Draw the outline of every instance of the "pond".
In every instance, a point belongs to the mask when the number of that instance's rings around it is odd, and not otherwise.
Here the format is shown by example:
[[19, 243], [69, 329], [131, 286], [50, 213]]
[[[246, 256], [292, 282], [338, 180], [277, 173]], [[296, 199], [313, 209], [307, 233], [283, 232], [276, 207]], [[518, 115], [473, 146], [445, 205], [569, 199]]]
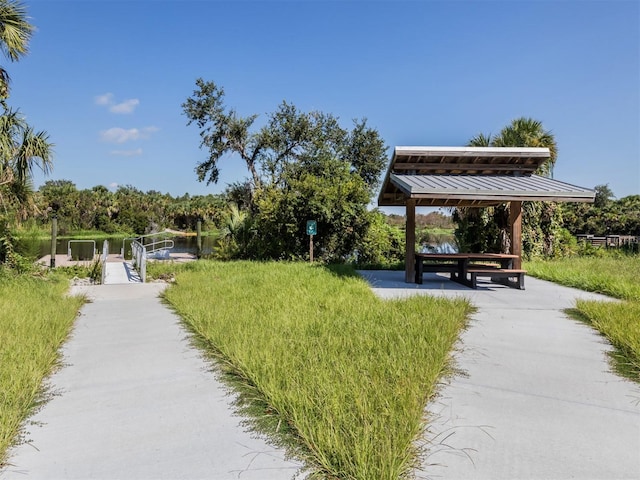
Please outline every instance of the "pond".
[[[64, 238], [56, 240], [56, 254], [62, 254], [70, 252], [73, 260], [92, 260], [94, 253], [101, 254], [105, 237], [99, 240], [83, 239]], [[16, 241], [16, 251], [20, 254], [32, 258], [40, 258], [51, 253], [51, 239], [21, 238]], [[197, 254], [197, 238], [193, 236], [188, 237], [176, 236], [174, 237], [166, 237], [174, 241], [172, 252]], [[127, 258], [131, 258], [131, 238], [115, 237], [106, 238], [109, 243], [109, 253], [121, 253], [123, 248], [127, 249], [125, 253]], [[202, 236], [202, 243], [203, 255], [212, 253], [214, 246], [214, 236]]]
[[[87, 239], [59, 238], [56, 245], [56, 254], [62, 254], [70, 252], [73, 260], [92, 260], [94, 253], [101, 254], [105, 238], [93, 240]], [[16, 244], [16, 251], [22, 255], [32, 258], [40, 258], [51, 253], [51, 239], [29, 238], [20, 238]], [[424, 241], [422, 245], [417, 247], [417, 251], [427, 251], [435, 253], [453, 253], [458, 251], [453, 235], [439, 235], [430, 237], [428, 242]], [[174, 242], [173, 253], [190, 253], [195, 255], [197, 251], [197, 238], [193, 236], [166, 236]], [[131, 258], [131, 250], [130, 246], [132, 238], [114, 237], [108, 237], [110, 253], [121, 253], [124, 246], [126, 258]], [[215, 236], [202, 236], [202, 252], [205, 256], [213, 252], [215, 245]], [[147, 238], [146, 243], [152, 241]]]

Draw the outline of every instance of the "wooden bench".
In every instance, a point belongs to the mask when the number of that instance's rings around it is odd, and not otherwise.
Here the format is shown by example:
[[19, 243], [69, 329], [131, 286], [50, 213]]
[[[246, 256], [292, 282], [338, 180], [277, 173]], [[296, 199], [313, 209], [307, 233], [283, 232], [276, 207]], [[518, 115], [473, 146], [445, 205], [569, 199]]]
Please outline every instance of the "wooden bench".
[[[466, 269], [466, 273], [470, 275], [470, 279], [464, 281], [472, 288], [477, 289], [477, 277], [490, 278], [494, 282], [503, 284], [507, 286], [524, 290], [524, 279], [526, 272], [525, 270], [515, 269], [506, 269], [490, 267], [491, 268], [481, 267], [479, 268], [473, 265]], [[516, 280], [509, 280], [512, 278]]]

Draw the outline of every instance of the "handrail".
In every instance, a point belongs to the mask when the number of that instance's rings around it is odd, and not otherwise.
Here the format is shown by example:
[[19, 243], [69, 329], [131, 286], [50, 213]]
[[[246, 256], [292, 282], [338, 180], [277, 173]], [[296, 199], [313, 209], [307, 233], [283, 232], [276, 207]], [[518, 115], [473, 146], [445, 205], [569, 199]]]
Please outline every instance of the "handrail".
[[[126, 260], [125, 253], [125, 246], [127, 241], [138, 241], [142, 245], [146, 247], [150, 245], [158, 243], [159, 242], [153, 242], [150, 244], [145, 244], [144, 239], [153, 237], [162, 236], [166, 237], [170, 235], [166, 232], [157, 232], [157, 233], [135, 236], [137, 237], [128, 237], [124, 238], [122, 242], [121, 253], [121, 257]], [[160, 241], [169, 241], [173, 242], [174, 241], [169, 239], [165, 238]], [[165, 247], [168, 248], [173, 248], [174, 246], [172, 243], [171, 247]], [[147, 253], [152, 253], [156, 251], [150, 252], [147, 249]]]
[[72, 260], [71, 247], [71, 243], [91, 243], [93, 244], [93, 248], [92, 261], [95, 257], [96, 253], [96, 242], [93, 240], [69, 240], [68, 243], [68, 247], [67, 252], [68, 256], [68, 260]]
[[141, 237], [127, 237], [123, 239], [122, 243], [121, 252], [121, 256], [123, 260], [126, 260], [125, 253], [125, 245], [127, 240], [131, 241], [136, 240]]
[[146, 260], [147, 262], [146, 252], [144, 247], [139, 241], [135, 240], [131, 242], [132, 250], [133, 260], [132, 258], [133, 265], [136, 269], [141, 279], [142, 283], [145, 283], [146, 279]]
[[104, 285], [106, 276], [106, 265], [109, 253], [109, 247], [108, 240], [105, 239], [103, 243], [103, 252], [101, 258], [102, 269], [101, 270], [101, 284]]
[[[169, 239], [164, 239], [144, 245], [147, 254], [151, 254], [163, 250], [173, 249], [175, 244], [173, 240]], [[163, 245], [159, 247], [158, 245]]]

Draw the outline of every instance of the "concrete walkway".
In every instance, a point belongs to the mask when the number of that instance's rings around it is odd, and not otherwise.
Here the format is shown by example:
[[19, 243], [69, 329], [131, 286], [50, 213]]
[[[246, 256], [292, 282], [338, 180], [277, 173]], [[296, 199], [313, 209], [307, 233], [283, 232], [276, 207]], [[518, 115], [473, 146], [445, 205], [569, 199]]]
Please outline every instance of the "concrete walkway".
[[140, 276], [133, 266], [131, 261], [122, 261], [121, 260], [114, 262], [106, 262], [104, 265], [105, 270], [104, 285], [113, 285], [135, 283], [142, 283]]
[[425, 274], [423, 285], [404, 284], [404, 272], [359, 272], [368, 279], [379, 297], [390, 298], [419, 294], [468, 297], [478, 308], [469, 327], [464, 333], [455, 356], [457, 365], [465, 374], [455, 376], [442, 390], [439, 397], [428, 407], [431, 425], [426, 445], [430, 453], [419, 476], [430, 479], [592, 479], [603, 480], [640, 478], [640, 389], [638, 385], [612, 374], [605, 353], [611, 349], [606, 340], [586, 325], [570, 319], [563, 313], [563, 309], [574, 307], [576, 298], [607, 300], [611, 299], [527, 277], [525, 292], [487, 282], [475, 291], [435, 274]]
[[162, 304], [158, 296], [165, 285], [152, 283], [74, 287], [76, 293], [84, 292], [93, 300], [83, 307], [71, 338], [63, 348], [65, 366], [51, 378], [51, 386], [56, 395], [31, 419], [26, 438], [28, 442], [17, 447], [9, 457], [9, 467], [0, 473], [0, 479], [6, 479], [200, 479], [289, 480], [300, 469], [298, 464], [284, 460], [284, 453], [246, 431], [240, 424], [242, 419], [233, 415], [232, 398], [218, 381], [208, 365], [190, 345], [177, 317]]

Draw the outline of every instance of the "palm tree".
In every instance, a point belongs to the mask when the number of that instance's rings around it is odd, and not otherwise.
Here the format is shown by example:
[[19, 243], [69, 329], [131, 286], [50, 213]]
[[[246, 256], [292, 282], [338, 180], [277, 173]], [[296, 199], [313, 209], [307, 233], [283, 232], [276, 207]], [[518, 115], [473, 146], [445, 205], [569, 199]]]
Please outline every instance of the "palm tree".
[[[458, 208], [454, 211], [454, 215], [458, 222], [458, 241], [463, 247], [471, 241], [475, 242], [472, 248], [485, 248], [490, 251], [497, 250], [505, 253], [509, 251], [510, 241], [508, 234], [509, 207], [505, 204], [494, 207], [488, 207], [484, 209], [470, 208]], [[546, 176], [551, 177], [557, 156], [557, 144], [552, 133], [544, 129], [541, 122], [532, 118], [522, 117], [514, 120], [496, 135], [479, 133], [469, 141], [468, 146], [479, 147], [539, 147], [548, 148], [550, 152], [550, 159], [539, 167], [536, 173]], [[526, 227], [523, 233], [525, 237], [533, 230], [540, 227], [540, 220], [536, 215], [533, 205], [527, 201], [524, 205], [523, 217]], [[551, 243], [552, 232], [545, 231], [545, 243]]]
[[9, 109], [0, 118], [0, 204], [4, 209], [5, 213], [8, 213], [8, 205], [15, 204], [19, 207], [18, 212], [20, 217], [24, 217], [31, 204], [29, 195], [32, 175], [34, 167], [40, 168], [45, 174], [49, 173], [52, 167], [53, 145], [49, 141], [46, 132], [36, 132], [25, 122], [23, 117], [16, 111]]
[[510, 124], [503, 128], [497, 136], [480, 134], [472, 138], [468, 145], [482, 147], [490, 146], [499, 147], [537, 147], [548, 148], [550, 152], [550, 157], [549, 161], [540, 166], [537, 173], [546, 176], [552, 176], [553, 167], [557, 158], [557, 146], [555, 138], [551, 132], [544, 129], [541, 122], [531, 118], [522, 117], [513, 120]]
[[[13, 0], [0, 0], [0, 49], [10, 61], [16, 61], [20, 58], [28, 53], [28, 45], [32, 35], [34, 28], [27, 20], [27, 15], [26, 8], [21, 2]], [[4, 102], [8, 95], [9, 76], [6, 70], [0, 66], [0, 100]]]

